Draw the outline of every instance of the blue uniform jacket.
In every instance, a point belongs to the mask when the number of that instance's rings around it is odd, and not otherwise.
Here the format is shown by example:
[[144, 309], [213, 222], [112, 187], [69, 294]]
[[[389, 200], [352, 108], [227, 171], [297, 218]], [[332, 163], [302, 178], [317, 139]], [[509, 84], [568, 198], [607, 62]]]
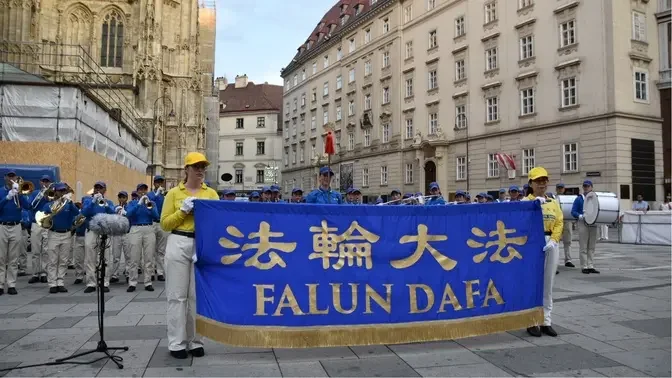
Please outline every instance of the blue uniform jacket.
[[[165, 199], [164, 195], [160, 194], [156, 194], [155, 192], [151, 192], [147, 193], [148, 198], [154, 203], [160, 218], [160, 215], [162, 211], [163, 204]], [[155, 221], [157, 222], [161, 219], [157, 220]]]
[[[75, 217], [79, 214], [79, 210], [72, 201], [68, 201], [64, 208], [56, 215], [52, 219], [52, 226], [51, 230], [56, 231], [70, 231], [73, 225]], [[51, 214], [51, 207], [55, 201], [52, 201], [45, 204], [41, 211], [42, 211], [46, 214]]]
[[90, 221], [92, 217], [98, 214], [103, 213], [110, 214], [114, 214], [114, 205], [112, 201], [105, 199], [107, 206], [99, 206], [97, 201], [93, 201], [93, 197], [87, 196], [82, 199], [82, 207], [81, 214], [85, 216], [86, 218], [84, 225], [87, 229]]
[[442, 197], [432, 197], [424, 204], [427, 206], [442, 205], [446, 205], [446, 202], [444, 198]]
[[21, 218], [22, 227], [25, 229], [30, 229], [31, 225], [31, 221], [30, 217], [31, 211], [23, 209], [22, 212], [22, 220]]
[[337, 192], [330, 189], [328, 190], [324, 190], [321, 188], [317, 188], [319, 189], [315, 189], [308, 194], [305, 199], [306, 203], [319, 204], [343, 204], [343, 200], [341, 194]]
[[20, 203], [20, 207], [17, 207], [14, 198], [8, 200], [6, 197], [11, 188], [3, 187], [0, 190], [0, 222], [21, 222], [22, 218], [22, 209], [30, 210], [30, 204], [26, 195], [17, 194]]
[[126, 210], [127, 214], [126, 215], [129, 220], [131, 226], [152, 224], [155, 221], [157, 221], [161, 218], [155, 205], [150, 211], [145, 205], [140, 204], [138, 200], [133, 200], [127, 205]]
[[574, 200], [571, 211], [571, 215], [576, 218], [578, 219], [579, 215], [583, 215], [584, 211], [584, 198], [582, 195], [578, 195], [576, 199]]

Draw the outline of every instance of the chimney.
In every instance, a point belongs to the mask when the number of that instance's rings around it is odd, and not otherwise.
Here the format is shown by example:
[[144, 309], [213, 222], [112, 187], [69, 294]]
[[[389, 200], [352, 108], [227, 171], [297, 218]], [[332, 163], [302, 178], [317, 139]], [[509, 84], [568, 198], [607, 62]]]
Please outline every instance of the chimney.
[[221, 91], [225, 90], [227, 85], [228, 85], [228, 81], [226, 77], [218, 77], [216, 80], [218, 90]]
[[247, 86], [248, 82], [248, 78], [246, 74], [245, 74], [241, 76], [237, 75], [235, 81], [235, 88], [243, 88]]

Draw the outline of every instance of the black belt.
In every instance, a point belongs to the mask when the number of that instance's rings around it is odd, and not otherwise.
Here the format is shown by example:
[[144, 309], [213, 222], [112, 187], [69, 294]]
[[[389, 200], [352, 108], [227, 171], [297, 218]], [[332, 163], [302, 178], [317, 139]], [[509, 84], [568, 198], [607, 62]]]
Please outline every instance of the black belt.
[[149, 226], [154, 224], [152, 223], [145, 223], [141, 224], [135, 224], [132, 226]]
[[72, 231], [69, 230], [49, 230], [49, 231], [57, 233], [67, 233]]
[[176, 235], [183, 236], [190, 238], [195, 238], [195, 233], [193, 232], [187, 232], [183, 231], [173, 230], [171, 233]]
[[18, 222], [0, 222], [0, 225], [9, 226], [14, 226], [20, 224], [20, 222], [16, 221]]
[[545, 230], [544, 235], [549, 236], [553, 235], [552, 234], [552, 232], [550, 231], [546, 231]]

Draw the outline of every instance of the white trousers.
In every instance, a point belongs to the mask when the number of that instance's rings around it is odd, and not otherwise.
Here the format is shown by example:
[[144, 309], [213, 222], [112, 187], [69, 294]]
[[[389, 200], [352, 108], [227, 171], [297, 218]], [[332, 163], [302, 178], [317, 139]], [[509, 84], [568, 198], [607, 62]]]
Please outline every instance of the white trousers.
[[132, 226], [128, 235], [129, 244], [130, 244], [131, 257], [129, 267], [129, 286], [136, 286], [138, 282], [138, 267], [142, 259], [144, 265], [142, 268], [143, 271], [144, 285], [148, 286], [152, 285], [151, 277], [154, 270], [154, 256], [156, 244], [155, 234], [153, 225], [148, 225], [144, 226]]
[[75, 267], [75, 278], [84, 280], [85, 276], [85, 236], [77, 236], [76, 233], [73, 237], [72, 245], [73, 255], [73, 263]]
[[204, 346], [202, 340], [195, 330], [196, 304], [194, 270], [192, 258], [195, 246], [195, 239], [170, 233], [167, 242], [165, 261], [166, 277], [165, 288], [167, 299], [167, 335], [170, 351], [190, 350]]
[[156, 245], [155, 264], [157, 275], [165, 275], [164, 263], [166, 251], [166, 247], [167, 239], [170, 233], [166, 232], [161, 228], [160, 223], [154, 223], [154, 229], [156, 237]]
[[32, 276], [46, 276], [46, 267], [48, 262], [47, 253], [47, 230], [43, 228], [36, 223], [32, 223], [31, 228], [31, 238], [30, 236], [31, 243], [32, 265]]
[[[124, 271], [128, 271], [128, 267], [130, 263], [130, 246], [128, 234], [112, 237], [112, 253], [113, 259], [111, 269], [111, 277], [117, 277], [122, 276]], [[122, 255], [123, 257], [123, 264], [122, 261]]]
[[608, 240], [609, 239], [608, 237], [609, 229], [607, 224], [601, 224], [600, 226], [599, 224], [600, 232], [600, 239]]
[[20, 253], [20, 249], [22, 241], [21, 224], [11, 226], [7, 225], [0, 225], [0, 289], [4, 289], [6, 283], [8, 288], [15, 287], [18, 271], [18, 258]]
[[[553, 287], [559, 259], [559, 248], [554, 248], [545, 252], [544, 279], [543, 302], [543, 307], [544, 319], [543, 326], [551, 326], [551, 315], [553, 304]], [[546, 242], [551, 238], [547, 235]]]
[[48, 257], [47, 270], [48, 287], [64, 286], [64, 278], [67, 271], [69, 255], [72, 249], [72, 237], [70, 232], [60, 233], [48, 231], [47, 236], [47, 253]]
[[597, 226], [587, 226], [583, 220], [577, 221], [579, 233], [580, 263], [583, 269], [590, 269], [594, 268], [593, 261], [597, 236]]
[[[97, 287], [96, 276], [96, 269], [99, 261], [100, 252], [98, 246], [99, 242], [98, 233], [88, 230], [87, 229], [85, 236], [85, 257], [84, 261], [86, 277], [86, 285], [89, 287]], [[111, 273], [109, 267], [111, 261], [111, 249], [110, 245], [107, 245], [105, 249], [104, 260], [105, 258], [106, 264], [104, 283], [105, 288], [109, 286], [109, 280]], [[112, 243], [108, 236], [108, 244]]]
[[25, 272], [27, 268], [27, 251], [30, 240], [30, 236], [28, 230], [22, 228], [22, 236], [20, 250], [18, 260], [18, 272]]
[[564, 254], [564, 259], [565, 263], [572, 261], [571, 254], [572, 230], [572, 221], [564, 221], [563, 224], [563, 228], [562, 239]]

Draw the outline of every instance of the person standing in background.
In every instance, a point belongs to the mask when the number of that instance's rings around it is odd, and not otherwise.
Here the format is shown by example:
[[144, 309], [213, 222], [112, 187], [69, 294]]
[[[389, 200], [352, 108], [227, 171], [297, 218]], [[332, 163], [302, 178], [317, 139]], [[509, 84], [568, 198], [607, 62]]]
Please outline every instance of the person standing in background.
[[[154, 224], [155, 237], [156, 241], [155, 264], [156, 272], [158, 281], [165, 281], [165, 273], [164, 264], [167, 238], [168, 234], [161, 228], [159, 219], [157, 219]], [[146, 195], [156, 205], [158, 214], [160, 215], [162, 210], [166, 192], [165, 187], [165, 180], [162, 176], [158, 175], [154, 177], [154, 190]]]
[[[564, 219], [563, 224], [563, 230], [562, 239], [564, 254], [564, 260], [565, 266], [570, 268], [574, 268], [575, 266], [572, 262], [571, 254], [572, 232], [572, 225], [573, 221], [569, 219]], [[556, 198], [561, 195], [565, 195], [565, 187], [564, 183], [556, 183]]]

